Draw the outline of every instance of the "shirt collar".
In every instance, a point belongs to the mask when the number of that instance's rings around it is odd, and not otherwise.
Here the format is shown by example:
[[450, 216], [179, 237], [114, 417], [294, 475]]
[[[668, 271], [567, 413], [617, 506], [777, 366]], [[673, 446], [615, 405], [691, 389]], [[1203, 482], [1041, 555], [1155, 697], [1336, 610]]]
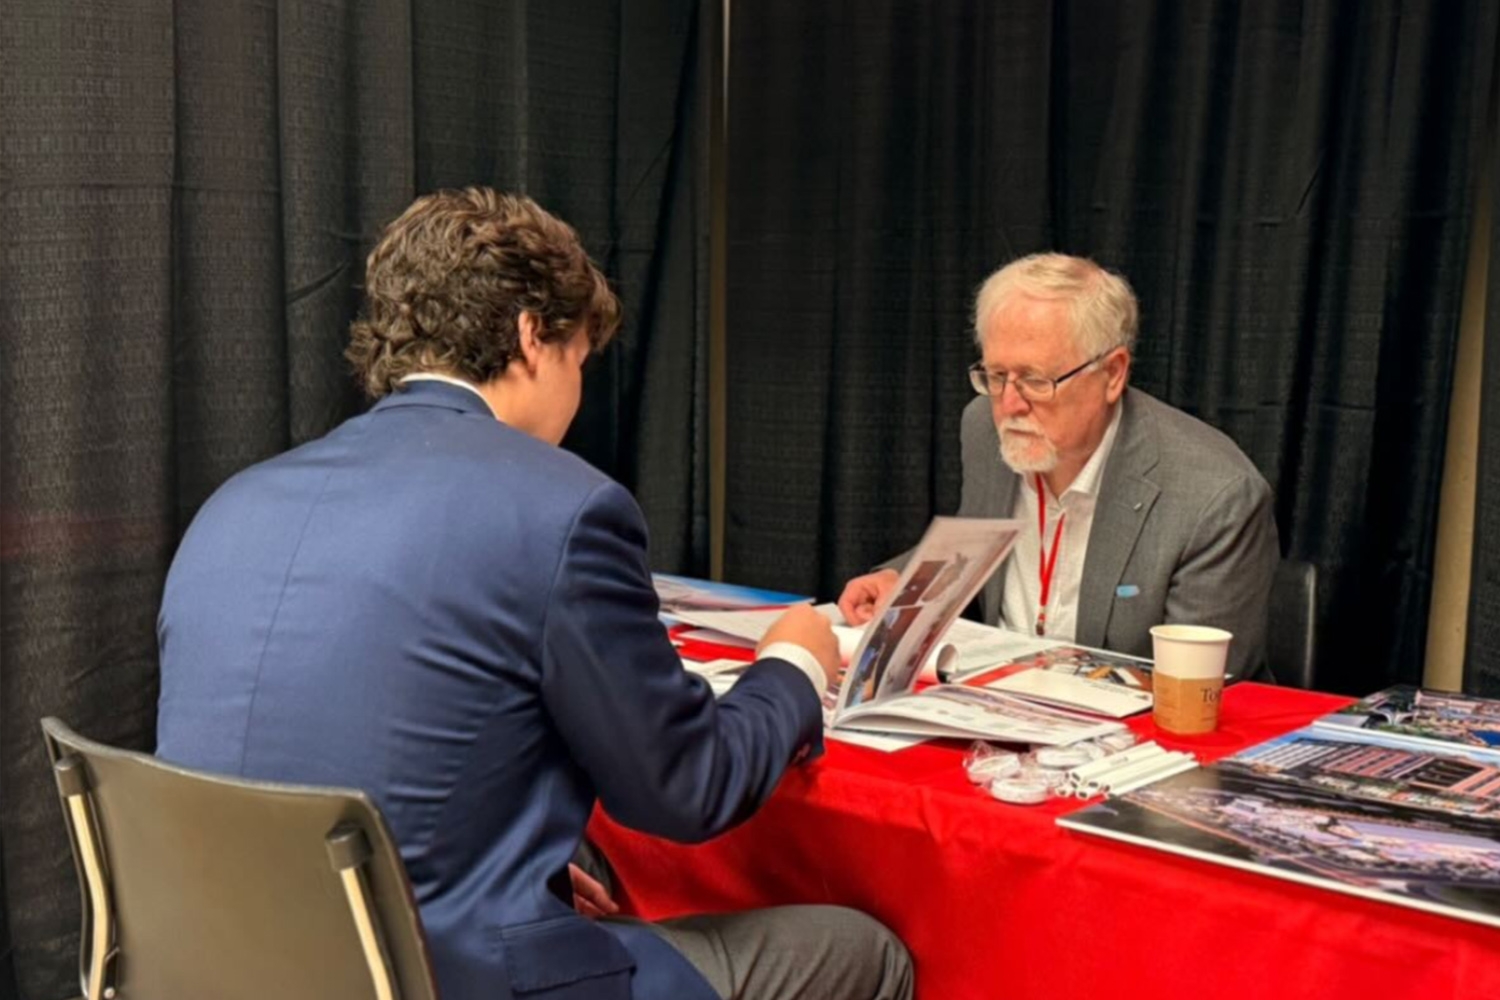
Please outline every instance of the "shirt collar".
[[397, 381], [402, 384], [421, 381], [431, 381], [444, 383], [466, 389], [478, 396], [493, 416], [493, 409], [486, 398], [474, 384], [458, 378], [438, 373], [422, 372], [404, 376]]
[[1115, 443], [1123, 409], [1123, 399], [1114, 405], [1114, 412], [1105, 433], [1100, 443], [1074, 481], [1064, 492], [1064, 496], [1074, 493], [1091, 496], [1096, 494], [1103, 471]]

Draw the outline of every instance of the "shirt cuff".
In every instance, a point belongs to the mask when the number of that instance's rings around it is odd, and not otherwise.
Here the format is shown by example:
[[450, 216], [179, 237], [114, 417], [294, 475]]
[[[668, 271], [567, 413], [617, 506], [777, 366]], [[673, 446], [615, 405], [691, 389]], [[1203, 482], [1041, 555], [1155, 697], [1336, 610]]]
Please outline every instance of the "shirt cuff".
[[802, 671], [814, 688], [816, 695], [821, 699], [827, 688], [827, 677], [817, 657], [803, 646], [789, 641], [779, 641], [770, 644], [760, 651], [759, 655], [761, 659], [775, 658], [787, 661]]

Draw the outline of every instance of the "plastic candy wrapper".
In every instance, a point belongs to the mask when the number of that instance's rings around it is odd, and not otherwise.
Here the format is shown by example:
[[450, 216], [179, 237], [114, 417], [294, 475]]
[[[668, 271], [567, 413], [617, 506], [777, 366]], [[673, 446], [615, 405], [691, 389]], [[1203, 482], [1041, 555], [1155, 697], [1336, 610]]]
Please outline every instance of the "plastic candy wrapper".
[[998, 800], [1014, 804], [1038, 804], [1059, 793], [1067, 771], [1043, 766], [1037, 762], [1035, 754], [1025, 754], [1020, 759], [1020, 766], [1014, 774], [993, 779], [989, 786], [990, 795]]
[[970, 782], [985, 788], [997, 800], [1015, 804], [1038, 804], [1052, 797], [1070, 797], [1075, 790], [1070, 778], [1073, 770], [1129, 749], [1138, 742], [1134, 732], [1122, 731], [1094, 740], [1061, 746], [1044, 746], [1023, 755], [995, 748], [984, 741], [972, 744], [963, 762]]
[[1018, 773], [1021, 768], [1021, 760], [1019, 754], [999, 749], [981, 741], [976, 741], [970, 748], [964, 759], [964, 767], [970, 781], [977, 785], [988, 786], [994, 779], [1009, 777]]
[[1071, 745], [1039, 747], [1034, 754], [1035, 762], [1042, 767], [1060, 769], [1066, 771], [1106, 756], [1107, 752], [1103, 747], [1091, 742], [1083, 742]]
[[984, 788], [997, 800], [1015, 804], [1035, 804], [1045, 801], [1056, 793], [1066, 775], [1066, 771], [1041, 766], [1033, 753], [1017, 754], [992, 748], [986, 744], [977, 743], [971, 749], [964, 763], [970, 780]]
[[1033, 776], [1018, 775], [1013, 777], [995, 780], [989, 787], [990, 794], [997, 800], [1013, 804], [1038, 804], [1046, 801], [1052, 794], [1052, 789], [1048, 783]]

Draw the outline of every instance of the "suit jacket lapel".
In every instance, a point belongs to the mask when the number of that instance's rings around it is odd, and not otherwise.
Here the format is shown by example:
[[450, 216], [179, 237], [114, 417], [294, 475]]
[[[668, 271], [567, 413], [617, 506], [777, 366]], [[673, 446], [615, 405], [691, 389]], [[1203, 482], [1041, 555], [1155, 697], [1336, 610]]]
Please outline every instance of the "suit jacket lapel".
[[1157, 437], [1149, 416], [1133, 403], [1133, 394], [1128, 389], [1120, 404], [1124, 408], [1113, 452], [1106, 463], [1093, 519], [1080, 587], [1075, 638], [1080, 645], [1102, 647], [1116, 591], [1147, 517], [1161, 490], [1146, 477], [1160, 459]]

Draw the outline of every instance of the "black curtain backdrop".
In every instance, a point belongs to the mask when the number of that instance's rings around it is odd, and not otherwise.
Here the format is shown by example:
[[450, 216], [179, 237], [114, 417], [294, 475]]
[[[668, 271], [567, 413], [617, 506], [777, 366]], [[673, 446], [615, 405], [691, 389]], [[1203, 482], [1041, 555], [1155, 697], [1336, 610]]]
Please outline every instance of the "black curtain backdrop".
[[977, 357], [966, 317], [975, 288], [990, 270], [1022, 254], [1051, 248], [1090, 256], [1128, 276], [1141, 298], [1143, 321], [1133, 383], [1233, 435], [1274, 486], [1284, 553], [1317, 563], [1321, 576], [1319, 687], [1354, 693], [1421, 678], [1451, 368], [1498, 18], [1494, 4], [1343, 0], [1032, 2], [766, 1], [734, 6], [730, 56], [728, 509], [725, 574], [734, 580], [833, 597], [847, 578], [913, 543], [931, 516], [955, 510], [959, 491], [958, 414], [971, 395], [962, 369]]
[[127, 747], [152, 748], [157, 690], [154, 622], [161, 584], [178, 537], [209, 492], [236, 470], [325, 431], [360, 405], [340, 354], [372, 238], [419, 192], [473, 183], [525, 191], [576, 226], [626, 302], [626, 332], [587, 375], [586, 404], [568, 444], [637, 491], [653, 530], [653, 558], [661, 568], [703, 573], [708, 561], [706, 427], [706, 46], [699, 0], [496, 2], [492, 0], [295, 0], [199, 4], [159, 0], [8, 0], [0, 9], [0, 804], [0, 995], [47, 1000], [76, 993], [78, 892], [36, 720], [55, 713], [89, 736]]

